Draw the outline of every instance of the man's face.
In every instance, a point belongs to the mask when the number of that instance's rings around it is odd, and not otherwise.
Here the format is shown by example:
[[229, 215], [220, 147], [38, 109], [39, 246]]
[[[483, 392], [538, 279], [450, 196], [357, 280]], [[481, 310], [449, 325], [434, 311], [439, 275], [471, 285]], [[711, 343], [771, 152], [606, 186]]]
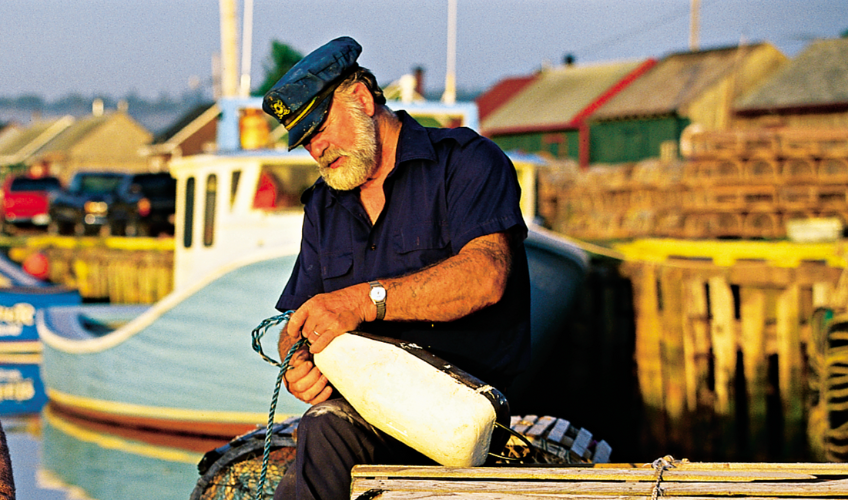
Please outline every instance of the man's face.
[[373, 118], [366, 114], [359, 101], [336, 94], [326, 119], [319, 129], [304, 146], [318, 163], [320, 174], [331, 188], [344, 191], [356, 188], [364, 184], [376, 169], [377, 163], [377, 145], [376, 128]]

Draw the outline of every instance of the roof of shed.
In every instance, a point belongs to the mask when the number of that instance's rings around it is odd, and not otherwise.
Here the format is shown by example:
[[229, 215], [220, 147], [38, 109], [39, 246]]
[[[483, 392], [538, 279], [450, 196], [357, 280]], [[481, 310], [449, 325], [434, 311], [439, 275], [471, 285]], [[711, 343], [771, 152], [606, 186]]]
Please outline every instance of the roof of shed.
[[756, 89], [740, 98], [736, 103], [737, 110], [788, 108], [848, 103], [848, 38], [815, 41]]
[[733, 69], [740, 59], [757, 48], [759, 45], [723, 48], [694, 52], [673, 53], [662, 60], [652, 69], [610, 100], [594, 114], [592, 118], [614, 118], [630, 116], [665, 115], [678, 111], [694, 100], [706, 90]]
[[492, 134], [574, 127], [572, 121], [588, 108], [601, 96], [636, 70], [645, 65], [647, 60], [565, 66], [542, 71], [532, 82], [510, 100], [499, 107], [481, 122], [481, 128], [485, 134]]
[[4, 137], [3, 141], [0, 141], [0, 156], [13, 155], [19, 152], [38, 141], [46, 141], [52, 139], [55, 135], [51, 136], [46, 134], [59, 134], [65, 128], [60, 124], [69, 123], [73, 120], [69, 117], [49, 119], [36, 121], [30, 125]]
[[156, 135], [152, 143], [157, 144], [166, 143], [197, 119], [216, 105], [216, 102], [205, 102], [197, 105], [189, 110], [181, 116], [165, 130]]
[[497, 83], [491, 88], [479, 96], [475, 101], [478, 108], [478, 117], [480, 121], [484, 120], [493, 112], [498, 108], [507, 102], [515, 95], [536, 79], [539, 73], [526, 76], [505, 78]]
[[70, 126], [59, 134], [37, 151], [43, 153], [57, 151], [65, 151], [71, 148], [92, 131], [108, 120], [112, 114], [105, 114], [100, 116], [91, 115], [77, 120]]

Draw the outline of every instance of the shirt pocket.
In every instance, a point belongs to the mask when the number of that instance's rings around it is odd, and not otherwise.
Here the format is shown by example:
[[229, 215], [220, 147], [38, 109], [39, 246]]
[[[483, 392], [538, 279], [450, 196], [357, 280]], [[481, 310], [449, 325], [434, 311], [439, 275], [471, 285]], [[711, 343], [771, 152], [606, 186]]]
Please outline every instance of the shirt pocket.
[[341, 277], [347, 274], [351, 271], [353, 263], [353, 256], [352, 252], [348, 252], [344, 253], [338, 253], [330, 255], [321, 255], [321, 273], [323, 281]]
[[406, 226], [402, 228], [395, 234], [394, 241], [394, 247], [396, 252], [400, 254], [404, 254], [416, 251], [445, 249], [448, 245], [449, 241], [446, 223], [430, 221], [424, 223]]

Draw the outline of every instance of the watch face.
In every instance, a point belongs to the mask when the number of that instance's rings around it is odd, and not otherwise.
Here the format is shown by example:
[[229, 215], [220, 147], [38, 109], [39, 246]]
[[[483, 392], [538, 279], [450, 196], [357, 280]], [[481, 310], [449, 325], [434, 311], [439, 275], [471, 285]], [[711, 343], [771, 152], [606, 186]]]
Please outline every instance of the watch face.
[[378, 287], [371, 289], [370, 294], [371, 299], [378, 302], [385, 300], [386, 296], [386, 292], [385, 288], [381, 287]]

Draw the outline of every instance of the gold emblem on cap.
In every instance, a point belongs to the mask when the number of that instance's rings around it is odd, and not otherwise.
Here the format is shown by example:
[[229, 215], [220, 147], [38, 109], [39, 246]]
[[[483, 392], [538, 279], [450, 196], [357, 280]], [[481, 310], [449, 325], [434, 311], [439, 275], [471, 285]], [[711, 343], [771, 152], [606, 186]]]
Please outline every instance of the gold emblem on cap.
[[275, 100], [272, 106], [274, 112], [278, 119], [278, 120], [282, 120], [287, 115], [291, 113], [291, 110], [287, 107], [284, 104], [281, 100]]

